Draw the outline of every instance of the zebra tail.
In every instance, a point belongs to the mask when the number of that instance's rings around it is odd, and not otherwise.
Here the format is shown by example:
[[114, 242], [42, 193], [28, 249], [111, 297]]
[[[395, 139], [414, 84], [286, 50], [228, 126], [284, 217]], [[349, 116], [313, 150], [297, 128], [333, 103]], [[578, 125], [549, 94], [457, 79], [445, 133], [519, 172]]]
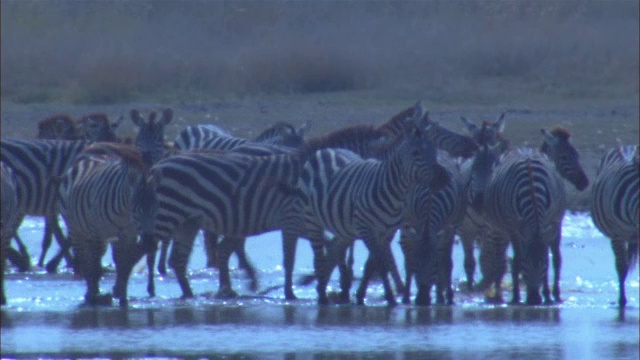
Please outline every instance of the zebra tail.
[[628, 271], [629, 271], [634, 268], [638, 261], [639, 251], [639, 236], [635, 235], [628, 244]]

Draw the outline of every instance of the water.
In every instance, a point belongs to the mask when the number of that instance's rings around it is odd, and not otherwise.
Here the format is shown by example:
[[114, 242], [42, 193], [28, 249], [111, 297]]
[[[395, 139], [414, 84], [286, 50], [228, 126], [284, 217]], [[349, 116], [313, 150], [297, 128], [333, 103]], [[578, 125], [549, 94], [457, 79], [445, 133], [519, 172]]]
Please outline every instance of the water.
[[[420, 359], [427, 357], [453, 359], [511, 357], [538, 359], [638, 359], [639, 317], [638, 270], [631, 272], [626, 284], [629, 304], [624, 312], [617, 308], [617, 278], [609, 242], [595, 228], [587, 214], [568, 214], [563, 227], [562, 304], [536, 307], [485, 304], [482, 294], [455, 293], [456, 305], [425, 308], [401, 305], [389, 309], [385, 304], [382, 286], [376, 283], [369, 289], [366, 308], [354, 305], [316, 306], [315, 284], [295, 287], [298, 301], [285, 301], [282, 288], [281, 243], [278, 232], [248, 239], [247, 252], [259, 271], [260, 293], [255, 295], [248, 290], [248, 283], [240, 270], [234, 270], [232, 274], [233, 287], [241, 296], [231, 300], [216, 299], [217, 271], [206, 269], [201, 235], [197, 240], [191, 260], [191, 282], [196, 298], [180, 300], [181, 291], [172, 273], [156, 279], [156, 298], [148, 298], [146, 292], [146, 270], [143, 262], [137, 265], [129, 286], [130, 304], [129, 309], [81, 307], [85, 285], [68, 271], [49, 276], [40, 268], [25, 274], [12, 272], [7, 275], [6, 288], [9, 303], [1, 311], [2, 357], [117, 357], [211, 357], [261, 359]], [[30, 217], [19, 230], [36, 261], [40, 250], [42, 221]], [[307, 275], [312, 269], [312, 255], [306, 240], [301, 240], [298, 247], [295, 276]], [[456, 244], [454, 252], [454, 282], [458, 287], [464, 279], [461, 244]], [[366, 251], [358, 241], [356, 248], [356, 275], [361, 273]], [[109, 271], [101, 283], [104, 292], [113, 286], [115, 274]], [[402, 259], [398, 244], [394, 242], [395, 259]], [[332, 289], [338, 289], [337, 274], [333, 273]], [[108, 252], [102, 262], [110, 267], [111, 256]], [[510, 276], [505, 276], [505, 284], [510, 286]], [[510, 292], [505, 290], [505, 298], [510, 299]]]

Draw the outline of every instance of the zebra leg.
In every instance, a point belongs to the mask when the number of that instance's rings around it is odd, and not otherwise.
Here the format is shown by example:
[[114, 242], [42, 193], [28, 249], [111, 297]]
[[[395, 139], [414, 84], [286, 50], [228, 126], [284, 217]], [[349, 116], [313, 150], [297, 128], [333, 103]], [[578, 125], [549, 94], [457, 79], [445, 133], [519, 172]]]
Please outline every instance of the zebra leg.
[[[112, 243], [112, 248], [115, 255], [116, 251], [119, 255], [118, 261], [116, 264], [116, 279], [113, 291], [114, 297], [118, 297], [120, 299], [119, 304], [122, 308], [128, 306], [128, 282], [134, 266], [141, 258], [143, 254], [142, 248], [136, 244], [136, 237], [135, 233], [130, 235], [121, 235], [117, 242]], [[119, 247], [118, 251], [115, 250]]]
[[218, 255], [219, 277], [219, 288], [216, 297], [221, 298], [229, 298], [236, 297], [237, 293], [232, 288], [229, 270], [229, 259], [232, 252], [235, 247], [233, 243], [239, 239], [225, 236], [218, 245]]
[[[616, 268], [618, 277], [619, 285], [619, 298], [618, 303], [621, 308], [625, 308], [627, 301], [625, 287], [625, 282], [628, 271], [628, 252], [627, 245], [625, 239], [619, 238], [612, 238], [611, 243], [615, 257]], [[630, 244], [631, 247], [634, 244]]]
[[297, 246], [298, 236], [287, 231], [283, 229], [283, 253], [285, 276], [285, 298], [288, 300], [296, 300], [297, 298], [293, 291], [293, 281], [292, 281], [296, 250]]
[[169, 259], [169, 266], [173, 268], [181, 288], [182, 292], [182, 298], [192, 298], [194, 295], [191, 288], [186, 274], [187, 270], [188, 260], [191, 253], [196, 235], [200, 227], [200, 223], [199, 219], [190, 219], [177, 228], [174, 235], [174, 241]]
[[370, 253], [365, 264], [363, 275], [356, 294], [356, 303], [359, 305], [364, 305], [364, 300], [366, 293], [369, 281], [373, 273], [374, 268], [373, 261], [371, 254]]
[[6, 266], [6, 254], [7, 254], [6, 250], [8, 247], [5, 243], [5, 239], [2, 239], [0, 258], [0, 287], [1, 285], [0, 294], [0, 305], [6, 305], [7, 301], [5, 293], [4, 275]]
[[318, 295], [318, 304], [325, 305], [329, 303], [326, 290], [331, 274], [338, 263], [340, 258], [344, 258], [344, 254], [351, 241], [346, 241], [343, 239], [336, 238], [328, 245], [326, 257], [323, 255], [319, 244], [324, 244], [323, 231], [314, 231], [309, 235], [314, 251], [314, 266], [318, 281], [316, 288]]
[[352, 285], [353, 277], [353, 260], [354, 244], [352, 243], [346, 250], [349, 254], [345, 253], [339, 257], [342, 261], [339, 264], [341, 290], [338, 302], [342, 304], [348, 304], [350, 301], [350, 290]]
[[28, 271], [31, 267], [31, 257], [29, 253], [27, 248], [17, 233], [14, 233], [14, 239], [18, 247], [19, 257], [12, 261], [13, 264], [18, 267], [19, 271], [23, 272]]
[[511, 304], [520, 304], [521, 301], [520, 296], [520, 275], [522, 271], [522, 245], [520, 241], [516, 239], [517, 240], [513, 240], [512, 245], [514, 255], [511, 266], [512, 283], [512, 297]]
[[153, 242], [149, 244], [151, 248], [146, 250], [147, 269], [148, 275], [147, 292], [150, 297], [155, 297], [155, 289], [154, 274], [155, 262], [157, 251], [157, 242], [153, 241]]
[[[452, 283], [452, 279], [453, 263], [452, 259], [453, 245], [453, 234], [447, 237], [447, 242], [443, 251], [443, 254], [440, 259], [442, 263], [438, 270], [439, 277], [438, 288], [438, 294], [442, 299], [442, 304], [450, 305], [454, 305], [453, 296], [454, 298]], [[440, 299], [438, 299], [438, 303], [440, 304]]]
[[560, 248], [561, 238], [561, 227], [562, 226], [558, 225], [554, 241], [551, 248], [553, 259], [554, 280], [553, 287], [553, 297], [556, 302], [562, 302], [560, 294], [560, 277], [562, 262], [562, 257]]
[[218, 240], [219, 236], [215, 233], [208, 231], [203, 231], [206, 256], [206, 266], [209, 268], [219, 268], [217, 250]]
[[161, 275], [165, 276], [167, 272], [167, 256], [170, 243], [170, 240], [166, 239], [161, 241], [160, 257], [158, 263], [158, 271]]
[[467, 234], [460, 233], [460, 235], [464, 253], [464, 267], [467, 279], [467, 291], [473, 291], [474, 283], [474, 275], [476, 264], [474, 253], [474, 237]]
[[[38, 267], [44, 267], [44, 261], [48, 250], [51, 245], [53, 239], [52, 235], [52, 231], [49, 218], [47, 217], [45, 220], [44, 234], [41, 246], [41, 254], [38, 261]], [[52, 273], [48, 270], [47, 271], [48, 273]]]
[[85, 242], [79, 246], [80, 252], [77, 254], [82, 257], [79, 259], [83, 265], [83, 272], [87, 286], [87, 291], [85, 295], [85, 303], [88, 305], [111, 305], [112, 301], [112, 294], [100, 294], [99, 281], [103, 274], [101, 259], [106, 250], [106, 246], [102, 240], [98, 239], [87, 238], [88, 239], [79, 240]]
[[238, 257], [239, 267], [243, 269], [246, 273], [250, 280], [250, 290], [256, 292], [259, 286], [255, 268], [251, 263], [248, 258], [245, 250], [246, 238], [239, 238], [234, 242], [235, 246], [234, 251]]
[[[68, 239], [63, 234], [56, 217], [52, 218], [47, 217], [45, 225], [45, 233], [49, 232], [49, 233], [53, 232], [57, 240], [60, 247], [58, 252], [46, 265], [46, 269], [48, 273], [56, 273], [60, 262], [63, 258], [66, 260], [67, 266], [73, 268], [75, 274], [79, 274], [81, 272], [70, 251], [71, 249], [71, 245]], [[44, 255], [44, 248], [43, 253]]]

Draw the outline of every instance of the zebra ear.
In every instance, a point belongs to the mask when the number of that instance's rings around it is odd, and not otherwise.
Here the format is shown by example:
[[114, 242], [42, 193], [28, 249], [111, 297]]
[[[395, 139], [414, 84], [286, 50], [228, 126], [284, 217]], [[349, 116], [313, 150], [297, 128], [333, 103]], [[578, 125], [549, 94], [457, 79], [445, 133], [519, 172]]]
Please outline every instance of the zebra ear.
[[467, 128], [468, 131], [473, 135], [477, 134], [478, 128], [475, 124], [472, 123], [463, 116], [461, 116], [461, 119]]
[[163, 124], [163, 125], [167, 125], [172, 119], [173, 115], [173, 110], [170, 108], [165, 108], [162, 113], [162, 117], [159, 122]]
[[138, 110], [134, 109], [133, 108], [130, 112], [130, 116], [134, 124], [139, 127], [144, 127], [145, 125], [145, 121]]
[[543, 135], [545, 142], [552, 146], [557, 144], [559, 140], [552, 134], [544, 128], [540, 130]]
[[504, 117], [505, 119], [505, 112], [503, 112], [492, 126], [493, 128], [497, 130], [497, 133], [501, 133], [504, 132], [505, 124]]
[[120, 115], [117, 120], [113, 123], [111, 125], [111, 129], [114, 130], [122, 123], [125, 117], [124, 115]]
[[306, 122], [296, 129], [296, 134], [300, 136], [304, 136], [306, 131], [312, 126], [307, 122]]

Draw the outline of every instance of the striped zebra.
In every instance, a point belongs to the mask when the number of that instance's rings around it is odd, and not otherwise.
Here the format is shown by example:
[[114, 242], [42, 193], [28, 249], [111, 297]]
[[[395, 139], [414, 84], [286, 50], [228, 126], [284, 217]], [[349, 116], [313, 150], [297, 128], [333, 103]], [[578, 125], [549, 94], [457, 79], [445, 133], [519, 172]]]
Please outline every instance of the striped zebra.
[[[484, 190], [490, 172], [482, 173], [476, 170], [491, 169], [488, 164], [495, 162], [495, 157], [509, 150], [509, 141], [502, 136], [505, 126], [505, 113], [502, 113], [495, 122], [484, 121], [481, 126], [477, 126], [461, 115], [461, 118], [472, 138], [478, 145], [480, 149], [476, 154], [477, 159], [473, 158], [465, 161], [461, 164], [462, 175], [466, 186], [466, 193], [465, 200], [467, 204], [466, 216], [457, 230], [463, 245], [464, 257], [464, 267], [467, 279], [467, 289], [470, 291], [474, 289], [474, 276], [476, 264], [474, 253], [474, 246], [476, 242], [480, 247], [484, 245], [483, 241], [488, 235], [488, 227], [483, 215], [482, 203]], [[486, 265], [492, 261], [486, 257], [489, 252], [481, 252], [480, 265], [481, 272], [485, 273]], [[484, 278], [476, 287], [483, 290], [489, 283]]]
[[10, 243], [20, 223], [20, 216], [21, 211], [19, 207], [19, 203], [17, 193], [17, 185], [12, 169], [3, 162], [0, 162], [1, 190], [0, 198], [1, 202], [1, 221], [0, 225], [1, 257], [0, 261], [1, 267], [0, 271], [1, 283], [0, 305], [5, 305], [7, 301], [6, 299], [4, 285], [4, 273], [6, 266], [6, 262], [10, 247]]
[[391, 263], [392, 256], [388, 245], [401, 222], [403, 202], [407, 192], [412, 183], [423, 182], [437, 189], [443, 186], [449, 180], [446, 172], [436, 161], [436, 150], [427, 138], [423, 130], [416, 126], [416, 120], [424, 116], [420, 106], [405, 134], [390, 147], [384, 161], [372, 160], [348, 162], [341, 168], [328, 174], [324, 172], [324, 164], [331, 163], [331, 149], [316, 151], [306, 162], [301, 180], [301, 185], [307, 195], [309, 204], [314, 216], [307, 224], [317, 222], [314, 232], [309, 234], [312, 242], [323, 242], [317, 235], [325, 229], [336, 235], [326, 260], [316, 264], [318, 300], [320, 304], [328, 303], [326, 288], [329, 277], [344, 250], [356, 239], [363, 239], [370, 252], [363, 280], [357, 294], [357, 302], [363, 304], [367, 285], [365, 280], [374, 269], [374, 260], [382, 276], [387, 302], [391, 305], [396, 303], [387, 278], [387, 272]]
[[105, 143], [97, 143], [87, 147], [78, 157], [61, 181], [59, 203], [61, 213], [66, 222], [70, 241], [79, 267], [87, 284], [85, 303], [92, 305], [111, 305], [112, 294], [100, 294], [99, 282], [102, 275], [101, 259], [104, 255], [108, 244], [112, 241], [113, 256], [116, 265], [117, 279], [114, 292], [120, 299], [120, 306], [127, 306], [127, 282], [135, 261], [144, 253], [137, 243], [138, 226], [133, 216], [133, 201], [137, 193], [146, 182], [146, 174], [142, 159], [138, 151], [133, 146]]
[[625, 307], [627, 302], [625, 291], [625, 280], [629, 270], [633, 268], [637, 262], [638, 256], [639, 228], [640, 218], [638, 205], [639, 179], [640, 171], [638, 145], [619, 146], [606, 153], [600, 162], [595, 180], [592, 187], [591, 198], [591, 215], [595, 225], [606, 237], [610, 238], [612, 247], [614, 253], [619, 284], [619, 307]]
[[55, 179], [63, 175], [70, 166], [79, 152], [83, 150], [88, 143], [84, 141], [36, 140], [24, 140], [2, 139], [0, 157], [3, 162], [13, 170], [16, 182], [18, 198], [22, 212], [19, 217], [20, 223], [25, 215], [40, 216], [45, 216], [45, 233], [43, 239], [43, 259], [53, 234], [62, 248], [59, 253], [47, 263], [46, 268], [48, 272], [53, 273], [62, 257], [66, 258], [68, 264], [72, 264], [72, 260], [68, 251], [68, 242], [62, 231], [58, 222], [58, 211], [56, 203], [59, 184]]
[[230, 240], [282, 229], [285, 276], [285, 295], [287, 299], [295, 299], [292, 283], [292, 274], [297, 240], [303, 230], [302, 197], [295, 189], [302, 165], [298, 157], [289, 155], [251, 156], [230, 153], [222, 154], [194, 153], [179, 153], [162, 160], [151, 168], [148, 181], [154, 200], [147, 202], [147, 207], [144, 211], [142, 236], [144, 244], [153, 246], [157, 240], [174, 240], [169, 263], [176, 273], [184, 298], [193, 296], [186, 274], [187, 261], [192, 249], [195, 235], [202, 228], [224, 236], [224, 240], [219, 244], [220, 268], [219, 296], [226, 297], [235, 295], [226, 265], [233, 246]]
[[466, 208], [464, 186], [459, 166], [459, 162], [444, 153], [438, 153], [438, 162], [447, 170], [450, 180], [440, 191], [434, 191], [428, 187], [421, 185], [415, 185], [409, 190], [404, 206], [404, 217], [401, 233], [400, 243], [405, 259], [406, 282], [403, 297], [403, 303], [410, 304], [411, 277], [416, 274], [418, 285], [418, 293], [415, 300], [416, 305], [431, 305], [430, 292], [431, 288], [435, 283], [437, 304], [445, 304], [445, 294], [447, 304], [453, 304], [452, 273], [452, 255], [455, 232], [465, 216]]
[[[343, 128], [323, 136], [310, 139], [305, 145], [305, 150], [308, 154], [319, 149], [333, 148], [346, 149], [354, 152], [363, 158], [367, 159], [371, 158], [381, 160], [385, 157], [382, 144], [394, 141], [402, 136], [406, 122], [414, 116], [416, 111], [414, 106], [403, 110], [379, 126], [363, 125], [356, 125]], [[471, 156], [477, 148], [473, 140], [466, 136], [461, 135], [441, 127], [438, 123], [431, 120], [426, 112], [420, 121], [420, 126], [427, 128], [427, 136], [438, 148], [456, 156]], [[394, 264], [391, 271], [398, 292], [404, 292], [404, 285]], [[349, 295], [344, 286], [340, 298], [340, 302], [348, 302]], [[351, 247], [349, 263], [353, 265], [353, 247]], [[341, 263], [341, 274], [351, 273], [350, 267], [345, 273]], [[306, 283], [314, 277], [308, 277]], [[325, 164], [327, 168], [333, 164]]]
[[210, 124], [190, 126], [179, 133], [174, 142], [174, 147], [181, 150], [194, 149], [206, 149], [229, 150], [241, 145], [249, 141], [260, 143], [264, 143], [296, 147], [302, 145], [304, 138], [304, 133], [307, 128], [306, 124], [298, 128], [286, 122], [279, 122], [262, 131], [257, 137], [252, 140], [233, 136], [226, 130], [215, 125]]
[[161, 117], [155, 121], [158, 115], [156, 111], [150, 111], [146, 120], [137, 109], [131, 109], [130, 114], [132, 121], [139, 129], [134, 141], [135, 146], [139, 149], [146, 167], [149, 168], [166, 155], [167, 149], [164, 132], [165, 128], [171, 121], [173, 117], [173, 112], [171, 108], [167, 108], [162, 111]]
[[[45, 139], [68, 140], [86, 140], [94, 142], [104, 141], [107, 142], [121, 142], [114, 132], [122, 122], [124, 118], [122, 116], [112, 124], [104, 113], [97, 113], [84, 116], [78, 121], [74, 121], [67, 115], [56, 115], [39, 122], [38, 127], [38, 139]], [[52, 241], [53, 228], [47, 219], [45, 222], [45, 237], [42, 244], [42, 250], [38, 262], [38, 266], [43, 267], [45, 258]], [[48, 264], [48, 271], [54, 273], [60, 258], [58, 255], [54, 261]], [[19, 244], [22, 242], [17, 238]]]
[[550, 248], [553, 256], [554, 277], [553, 294], [556, 301], [561, 301], [559, 283], [561, 260], [560, 247], [562, 222], [566, 208], [566, 195], [563, 181], [563, 177], [573, 184], [580, 192], [588, 186], [589, 182], [580, 164], [578, 152], [569, 141], [570, 135], [565, 129], [556, 128], [550, 132], [543, 129], [544, 142], [539, 150], [522, 148], [511, 151], [501, 157], [492, 173], [484, 194], [484, 215], [491, 228], [491, 235], [486, 241], [490, 242], [484, 249], [495, 249], [495, 260], [500, 268], [487, 274], [495, 285], [498, 301], [501, 297], [500, 288], [508, 242], [512, 245], [514, 256], [512, 267], [513, 292], [512, 303], [520, 303], [519, 278], [521, 271], [527, 288], [526, 304], [533, 305], [542, 303], [540, 289], [541, 285], [545, 302], [551, 303], [548, 281], [548, 256]]

